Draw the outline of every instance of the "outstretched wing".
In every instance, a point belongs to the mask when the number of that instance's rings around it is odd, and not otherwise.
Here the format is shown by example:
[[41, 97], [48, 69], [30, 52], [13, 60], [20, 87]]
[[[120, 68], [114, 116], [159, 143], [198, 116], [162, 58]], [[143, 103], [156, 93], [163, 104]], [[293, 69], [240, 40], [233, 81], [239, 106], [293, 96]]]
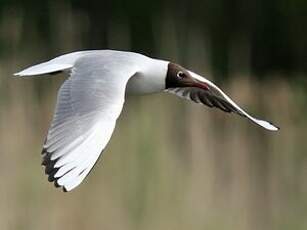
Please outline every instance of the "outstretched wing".
[[42, 165], [45, 165], [45, 172], [48, 176], [48, 180], [55, 183], [56, 186], [63, 187], [64, 191], [69, 191], [79, 185], [88, 174], [107, 144], [110, 139], [116, 123], [116, 121], [121, 112], [124, 101], [126, 84], [128, 80], [135, 72], [131, 66], [116, 68], [112, 62], [108, 63], [100, 63], [99, 58], [92, 55], [88, 55], [77, 61], [72, 69], [71, 76], [63, 84], [58, 92], [57, 103], [55, 113], [45, 141], [42, 153], [43, 157]]
[[250, 115], [242, 109], [234, 102], [220, 89], [216, 85], [210, 81], [190, 71], [189, 72], [192, 77], [199, 81], [204, 83], [208, 86], [208, 90], [200, 88], [194, 87], [172, 88], [165, 90], [168, 92], [175, 94], [180, 97], [183, 98], [212, 107], [218, 108], [226, 112], [232, 112], [247, 118], [253, 122], [269, 130], [275, 131], [279, 129], [279, 128], [270, 123], [266, 121], [255, 118]]

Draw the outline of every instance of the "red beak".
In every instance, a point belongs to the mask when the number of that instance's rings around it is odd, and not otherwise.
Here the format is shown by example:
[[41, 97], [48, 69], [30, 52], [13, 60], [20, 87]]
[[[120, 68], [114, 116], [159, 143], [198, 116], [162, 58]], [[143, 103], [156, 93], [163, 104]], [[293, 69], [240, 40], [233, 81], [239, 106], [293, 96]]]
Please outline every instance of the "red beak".
[[200, 88], [206, 90], [210, 90], [209, 86], [205, 83], [203, 82], [201, 82], [199, 81], [197, 79], [193, 85], [193, 87], [195, 87]]

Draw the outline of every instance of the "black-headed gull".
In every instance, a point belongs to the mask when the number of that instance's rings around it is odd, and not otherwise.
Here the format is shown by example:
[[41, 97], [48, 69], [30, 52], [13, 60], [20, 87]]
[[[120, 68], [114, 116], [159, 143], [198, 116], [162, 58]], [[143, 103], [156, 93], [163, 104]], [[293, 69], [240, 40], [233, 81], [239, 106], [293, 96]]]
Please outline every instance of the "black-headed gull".
[[58, 187], [62, 187], [64, 191], [70, 191], [79, 185], [88, 174], [111, 138], [117, 119], [121, 112], [125, 98], [125, 93], [131, 93], [146, 94], [166, 91], [177, 95], [183, 98], [212, 107], [216, 107], [226, 112], [234, 112], [269, 130], [275, 131], [279, 129], [268, 122], [254, 118], [245, 112], [214, 84], [208, 80], [172, 62], [155, 59], [136, 53], [108, 50], [95, 50], [70, 53], [60, 56], [49, 61], [28, 68], [14, 75], [20, 77], [68, 72], [70, 76], [62, 85], [58, 93], [55, 113], [43, 147], [43, 163], [48, 179]]

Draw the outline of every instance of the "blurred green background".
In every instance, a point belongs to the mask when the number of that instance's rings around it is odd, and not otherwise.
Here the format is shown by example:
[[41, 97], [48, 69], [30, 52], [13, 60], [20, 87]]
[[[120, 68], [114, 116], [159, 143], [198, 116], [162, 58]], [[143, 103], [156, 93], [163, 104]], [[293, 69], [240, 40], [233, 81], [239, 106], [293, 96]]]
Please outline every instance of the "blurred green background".
[[[281, 230], [307, 230], [307, 144], [306, 140], [307, 124], [306, 112], [307, 36], [307, 0], [253, 0], [249, 1], [233, 0], [173, 1], [169, 0], [141, 1], [110, 0], [106, 1], [57, 0], [41, 1], [1, 0], [0, 6], [0, 229], [75, 229], [98, 229], [119, 230], [156, 229]], [[76, 189], [70, 193], [63, 193], [48, 182], [41, 168], [41, 149], [53, 112], [57, 91], [65, 76], [21, 79], [11, 78], [12, 74], [28, 66], [68, 52], [85, 49], [116, 49], [133, 51], [176, 62], [216, 82], [237, 102], [253, 114], [272, 121], [282, 128], [278, 133], [268, 132], [237, 116], [227, 114], [185, 101], [166, 94], [127, 98], [125, 107], [112, 138], [103, 156], [87, 179]]]

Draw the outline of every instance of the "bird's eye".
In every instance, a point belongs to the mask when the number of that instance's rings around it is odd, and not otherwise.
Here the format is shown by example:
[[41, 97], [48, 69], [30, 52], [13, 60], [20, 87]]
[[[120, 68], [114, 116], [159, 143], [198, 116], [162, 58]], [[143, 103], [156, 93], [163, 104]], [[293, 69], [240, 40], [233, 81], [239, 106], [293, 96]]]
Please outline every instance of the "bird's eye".
[[180, 71], [177, 73], [177, 77], [181, 79], [185, 77], [186, 76], [184, 72]]

